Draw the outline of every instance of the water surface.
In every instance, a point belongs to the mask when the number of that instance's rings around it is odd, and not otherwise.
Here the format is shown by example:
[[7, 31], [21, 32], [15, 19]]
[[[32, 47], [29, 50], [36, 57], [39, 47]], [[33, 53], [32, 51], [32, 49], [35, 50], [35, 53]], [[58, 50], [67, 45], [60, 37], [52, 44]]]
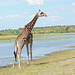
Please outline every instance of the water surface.
[[[33, 40], [33, 59], [39, 58], [43, 56], [45, 55], [43, 54], [51, 53], [57, 51], [71, 49], [75, 49], [75, 47], [71, 48], [73, 47], [68, 47], [71, 46], [75, 46], [75, 35], [41, 35], [39, 36], [35, 36]], [[13, 40], [0, 40], [0, 66], [4, 66], [8, 65], [13, 64], [14, 56], [13, 54], [14, 50], [14, 43], [15, 39]], [[21, 57], [21, 61], [24, 62], [27, 60], [27, 53], [26, 46], [24, 46], [24, 48], [22, 50]]]

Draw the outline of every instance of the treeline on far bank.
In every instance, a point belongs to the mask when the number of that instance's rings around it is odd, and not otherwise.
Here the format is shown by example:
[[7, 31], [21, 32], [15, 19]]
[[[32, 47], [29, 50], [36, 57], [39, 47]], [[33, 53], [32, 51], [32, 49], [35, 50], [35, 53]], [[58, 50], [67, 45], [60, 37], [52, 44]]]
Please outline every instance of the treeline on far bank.
[[[32, 33], [33, 34], [43, 34], [56, 33], [68, 33], [75, 32], [75, 25], [72, 25], [68, 26], [55, 26], [43, 27], [39, 27], [33, 28]], [[7, 35], [18, 35], [20, 32], [21, 34], [21, 32], [23, 28], [20, 28], [16, 30], [9, 29], [7, 30], [8, 29], [2, 30], [0, 32], [0, 36]]]

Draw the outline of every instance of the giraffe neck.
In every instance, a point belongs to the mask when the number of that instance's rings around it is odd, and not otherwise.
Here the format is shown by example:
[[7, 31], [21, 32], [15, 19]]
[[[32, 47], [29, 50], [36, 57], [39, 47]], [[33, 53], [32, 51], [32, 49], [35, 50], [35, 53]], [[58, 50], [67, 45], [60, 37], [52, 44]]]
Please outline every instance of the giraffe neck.
[[26, 26], [25, 24], [24, 29], [27, 29], [27, 31], [31, 31], [33, 28], [39, 16], [38, 17], [38, 13], [37, 13], [31, 22], [29, 22]]

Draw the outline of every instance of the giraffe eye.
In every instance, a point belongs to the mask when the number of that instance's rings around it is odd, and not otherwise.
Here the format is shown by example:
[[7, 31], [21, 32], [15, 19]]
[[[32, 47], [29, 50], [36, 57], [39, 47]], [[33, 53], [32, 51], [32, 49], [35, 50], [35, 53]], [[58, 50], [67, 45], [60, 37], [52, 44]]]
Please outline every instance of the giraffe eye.
[[43, 14], [43, 12], [39, 13], [42, 14]]

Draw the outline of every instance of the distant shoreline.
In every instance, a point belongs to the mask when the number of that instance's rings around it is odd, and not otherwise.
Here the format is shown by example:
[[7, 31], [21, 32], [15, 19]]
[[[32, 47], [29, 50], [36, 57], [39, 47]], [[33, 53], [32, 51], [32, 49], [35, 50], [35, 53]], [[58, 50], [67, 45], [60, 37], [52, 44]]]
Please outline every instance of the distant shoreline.
[[[0, 40], [9, 40], [14, 39], [19, 35], [8, 35], [4, 36], [0, 36]], [[46, 35], [68, 35], [73, 34], [71, 35], [75, 34], [75, 33], [50, 33], [48, 34], [33, 34], [33, 36]]]

